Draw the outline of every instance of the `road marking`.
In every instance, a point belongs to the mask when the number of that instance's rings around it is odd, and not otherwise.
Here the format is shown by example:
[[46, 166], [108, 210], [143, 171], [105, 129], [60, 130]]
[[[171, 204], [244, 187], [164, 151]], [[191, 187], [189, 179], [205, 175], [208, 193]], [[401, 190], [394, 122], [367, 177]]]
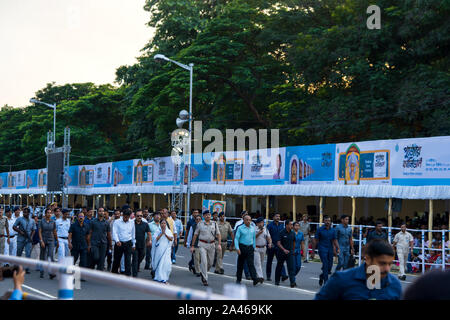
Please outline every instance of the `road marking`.
[[46, 297], [54, 299], [57, 299], [57, 297], [53, 296], [41, 291], [31, 287], [23, 284], [22, 286], [27, 289], [35, 292]]
[[[262, 286], [270, 286], [284, 289], [291, 290], [295, 290], [304, 293], [312, 294], [314, 295], [317, 293], [316, 292], [304, 289], [297, 288], [293, 288], [281, 286], [277, 286], [273, 284], [267, 283], [263, 283]], [[212, 275], [216, 276], [223, 277], [231, 279], [236, 280], [236, 277], [231, 276], [227, 275], [222, 275], [216, 274], [212, 272], [208, 272], [208, 275]], [[176, 266], [172, 266], [172, 267], [180, 269], [189, 270], [187, 267]], [[242, 281], [250, 283], [252, 283], [252, 280], [250, 280], [242, 279]]]
[[321, 280], [319, 278], [311, 277], [309, 278], [315, 280]]
[[223, 265], [236, 266], [234, 264], [224, 263], [223, 264]]
[[176, 255], [176, 257], [181, 258], [185, 258], [185, 257], [180, 255]]

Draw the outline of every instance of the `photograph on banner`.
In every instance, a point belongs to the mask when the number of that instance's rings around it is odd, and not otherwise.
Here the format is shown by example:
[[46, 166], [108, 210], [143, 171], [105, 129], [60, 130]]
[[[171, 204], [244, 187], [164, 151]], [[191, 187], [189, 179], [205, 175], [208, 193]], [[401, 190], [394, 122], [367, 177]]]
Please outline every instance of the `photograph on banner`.
[[222, 212], [226, 213], [226, 201], [204, 199], [202, 205], [202, 212], [206, 211], [204, 210], [209, 210], [212, 215], [215, 212], [219, 213]]
[[16, 178], [16, 188], [19, 189], [23, 189], [27, 188], [27, 179], [26, 170], [24, 170], [20, 171], [14, 172], [14, 174]]
[[47, 185], [47, 169], [45, 168], [38, 170], [38, 188], [45, 188]]
[[261, 185], [284, 184], [285, 174], [285, 166], [286, 148], [279, 148], [259, 149], [246, 151], [245, 155], [244, 176], [245, 184], [248, 185], [256, 184]]
[[79, 174], [78, 173], [79, 181], [79, 187], [91, 187], [95, 184], [94, 183], [95, 165], [84, 165], [82, 166], [78, 166], [78, 170]]
[[154, 172], [155, 164], [153, 160], [134, 159], [133, 162], [133, 184], [136, 185], [141, 185], [151, 183], [155, 182], [154, 181]]
[[422, 138], [410, 139], [403, 139], [395, 140], [395, 145], [392, 152], [392, 185], [416, 186], [421, 185], [450, 185], [450, 147], [448, 143], [450, 137], [445, 137]]
[[32, 188], [37, 188], [38, 186], [38, 170], [36, 169], [34, 170], [27, 170], [26, 174], [27, 176], [27, 189]]
[[133, 181], [133, 160], [126, 160], [122, 161], [114, 162], [112, 164], [112, 169], [113, 175], [112, 180], [112, 186], [115, 187], [119, 185], [131, 185]]
[[244, 184], [244, 171], [245, 151], [229, 151], [225, 152], [219, 152], [211, 154], [211, 179], [213, 183], [221, 185], [230, 184]]
[[301, 146], [293, 147], [286, 147], [286, 175], [285, 184], [309, 184], [332, 183], [334, 180], [334, 172], [335, 168], [334, 164], [335, 160], [336, 144], [326, 144], [322, 145]]
[[5, 188], [7, 188], [8, 174], [7, 172], [2, 172], [4, 173], [0, 173], [0, 189]]
[[162, 157], [153, 159], [154, 163], [155, 176], [155, 180], [154, 185], [173, 185], [174, 175], [175, 173], [177, 181], [179, 183], [181, 179], [181, 170], [179, 170], [179, 166], [174, 164], [172, 161], [172, 157]]
[[78, 170], [79, 166], [69, 166], [65, 171], [65, 187], [77, 187], [78, 185]]
[[94, 187], [110, 187], [113, 179], [112, 162], [109, 162], [105, 163], [95, 164], [94, 183]]
[[336, 163], [337, 179], [339, 183], [349, 185], [372, 184], [391, 184], [390, 176], [391, 154], [394, 145], [393, 140], [381, 140], [377, 141], [356, 142], [336, 144]]

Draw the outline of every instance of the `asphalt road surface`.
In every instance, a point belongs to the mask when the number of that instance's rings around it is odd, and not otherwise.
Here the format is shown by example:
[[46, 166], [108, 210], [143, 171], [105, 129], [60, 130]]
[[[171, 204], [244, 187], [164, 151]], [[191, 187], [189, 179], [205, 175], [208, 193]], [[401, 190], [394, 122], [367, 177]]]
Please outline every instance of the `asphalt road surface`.
[[[302, 263], [302, 268], [297, 277], [297, 288], [290, 288], [288, 280], [281, 282], [279, 286], [275, 286], [273, 281], [253, 286], [252, 281], [245, 280], [245, 274], [241, 283], [247, 287], [248, 299], [257, 300], [312, 300], [320, 288], [318, 281], [321, 270], [321, 264], [316, 262]], [[199, 277], [194, 276], [188, 269], [188, 262], [191, 256], [189, 250], [180, 246], [178, 251], [176, 264], [172, 265], [172, 272], [168, 283], [176, 285], [204, 291], [209, 290], [215, 293], [222, 294], [224, 284], [235, 282], [237, 256], [236, 252], [226, 252], [224, 259], [224, 275], [214, 274], [214, 267], [209, 274], [209, 287], [204, 287]], [[157, 300], [163, 298], [127, 289], [91, 281], [81, 282], [81, 289], [73, 291], [75, 300], [146, 300], [153, 299]], [[58, 294], [58, 278], [50, 280], [47, 273], [42, 280], [38, 271], [33, 271], [26, 275], [24, 290], [38, 296], [51, 299], [56, 299]], [[12, 279], [4, 279], [0, 284], [0, 295], [13, 288]], [[143, 270], [144, 261], [138, 277], [151, 280], [150, 270]], [[418, 277], [414, 275], [408, 275], [406, 281], [401, 282], [404, 289]], [[275, 258], [272, 267], [272, 281], [274, 279], [276, 260]]]

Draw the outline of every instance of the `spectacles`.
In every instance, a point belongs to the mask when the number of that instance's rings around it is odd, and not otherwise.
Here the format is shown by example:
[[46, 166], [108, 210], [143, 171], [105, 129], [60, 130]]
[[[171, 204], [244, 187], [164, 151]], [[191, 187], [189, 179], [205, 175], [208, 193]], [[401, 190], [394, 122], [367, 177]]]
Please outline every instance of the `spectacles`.
[[135, 217], [141, 217], [142, 219], [143, 215], [138, 215]]

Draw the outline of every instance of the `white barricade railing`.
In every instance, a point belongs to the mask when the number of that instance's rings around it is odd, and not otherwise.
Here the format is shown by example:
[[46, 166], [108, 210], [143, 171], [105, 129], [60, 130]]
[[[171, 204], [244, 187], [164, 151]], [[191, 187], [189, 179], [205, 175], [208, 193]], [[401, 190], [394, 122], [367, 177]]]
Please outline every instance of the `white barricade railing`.
[[[236, 300], [239, 298], [246, 299], [246, 291], [239, 286], [239, 288], [230, 287], [231, 283], [224, 287], [225, 291], [241, 292], [241, 296], [236, 296], [222, 295], [171, 285], [159, 283], [145, 279], [133, 278], [127, 276], [84, 268], [73, 265], [68, 265], [20, 257], [0, 255], [0, 262], [4, 262], [25, 267], [36, 268], [55, 274], [59, 274], [59, 291], [58, 293], [59, 299], [73, 299], [73, 286], [74, 276], [76, 275], [84, 279], [138, 291], [169, 299], [186, 300]], [[75, 279], [76, 282], [81, 279]], [[73, 262], [73, 257], [67, 257], [72, 259]]]

